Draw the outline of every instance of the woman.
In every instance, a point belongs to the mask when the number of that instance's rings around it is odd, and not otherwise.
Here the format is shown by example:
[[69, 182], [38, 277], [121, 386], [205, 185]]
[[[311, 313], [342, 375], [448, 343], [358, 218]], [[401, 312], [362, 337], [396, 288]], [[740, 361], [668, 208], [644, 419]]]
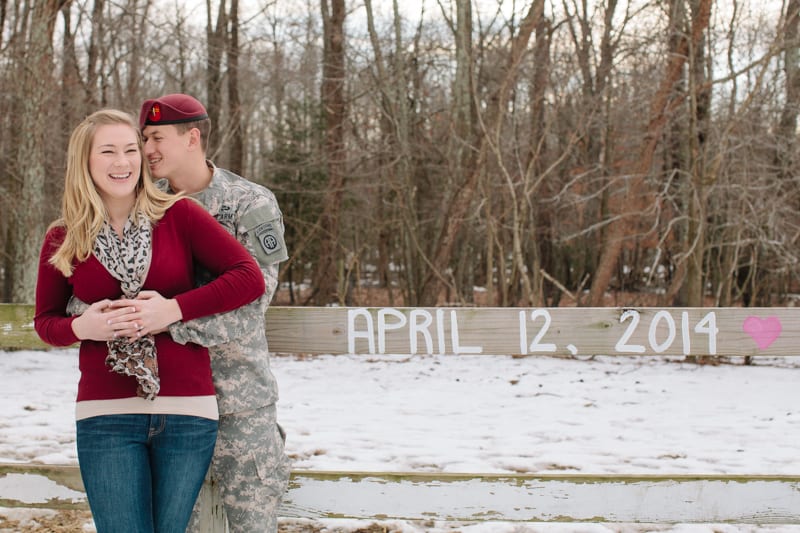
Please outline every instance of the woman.
[[[64, 347], [80, 341], [79, 358], [80, 377], [76, 403], [78, 461], [98, 533], [183, 533], [212, 456], [216, 437], [218, 414], [207, 349], [194, 344], [178, 345], [165, 331], [170, 323], [231, 310], [256, 299], [264, 292], [263, 276], [249, 253], [194, 201], [161, 193], [152, 185], [139, 131], [130, 115], [116, 110], [101, 110], [87, 117], [73, 132], [69, 142], [61, 218], [49, 228], [41, 251], [36, 292], [35, 330], [45, 342]], [[136, 306], [113, 309], [112, 300], [137, 297], [160, 301], [161, 314], [143, 314]], [[195, 262], [218, 276], [198, 289], [193, 285]], [[68, 305], [72, 298], [89, 303], [78, 316], [70, 316]]]

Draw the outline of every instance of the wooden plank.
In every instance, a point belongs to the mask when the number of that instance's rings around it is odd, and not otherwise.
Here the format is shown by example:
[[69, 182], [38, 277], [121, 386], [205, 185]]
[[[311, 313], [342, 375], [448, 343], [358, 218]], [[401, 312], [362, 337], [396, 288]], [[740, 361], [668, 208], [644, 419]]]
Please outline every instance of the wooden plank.
[[[557, 475], [445, 474], [294, 471], [280, 514], [284, 517], [472, 521], [705, 523], [731, 522], [761, 524], [800, 524], [800, 476], [601, 475], [575, 474]], [[0, 507], [86, 508], [77, 467], [13, 464], [0, 466]]]
[[[800, 355], [800, 309], [792, 308], [429, 308], [361, 308], [271, 307], [265, 316], [270, 348], [273, 352], [320, 354], [465, 354], [548, 355], [789, 356]], [[39, 348], [43, 346], [32, 330], [33, 307], [0, 303], [0, 348]]]
[[30, 305], [8, 304], [0, 304], [0, 349], [45, 349], [49, 347], [40, 340], [33, 327], [34, 306]]
[[792, 308], [539, 308], [271, 308], [267, 315], [270, 348], [274, 351], [344, 354], [480, 354], [531, 355], [724, 355], [728, 356], [797, 355], [800, 338], [800, 310]]
[[296, 478], [285, 500], [286, 516], [402, 519], [409, 520], [587, 522], [699, 523], [719, 522], [800, 524], [800, 477], [771, 477], [723, 476], [704, 478], [700, 476], [671, 476], [513, 475], [463, 475], [386, 474], [306, 473], [300, 481]]
[[76, 466], [29, 464], [0, 464], [0, 507], [22, 507], [60, 509], [88, 509], [85, 493], [79, 471]]

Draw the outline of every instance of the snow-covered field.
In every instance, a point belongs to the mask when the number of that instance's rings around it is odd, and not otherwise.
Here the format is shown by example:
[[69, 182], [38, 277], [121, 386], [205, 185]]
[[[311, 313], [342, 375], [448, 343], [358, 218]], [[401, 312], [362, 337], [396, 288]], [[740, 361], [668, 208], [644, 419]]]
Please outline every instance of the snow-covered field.
[[[333, 356], [273, 358], [272, 365], [280, 385], [279, 420], [288, 433], [287, 448], [296, 469], [439, 472], [800, 474], [800, 358], [757, 358], [753, 367], [741, 363], [699, 366], [662, 358], [598, 357], [587, 361], [544, 357], [462, 356]], [[0, 352], [3, 391], [0, 415], [0, 462], [76, 463], [73, 414], [77, 378], [76, 349], [49, 351]], [[285, 531], [361, 531], [557, 532], [664, 531], [685, 533], [800, 532], [800, 526], [688, 525], [663, 526], [596, 524], [480, 524], [468, 525], [385, 522], [376, 525], [334, 520], [310, 524], [297, 521], [281, 523]], [[18, 517], [24, 511], [0, 509], [0, 516]], [[82, 531], [93, 531], [89, 523]]]

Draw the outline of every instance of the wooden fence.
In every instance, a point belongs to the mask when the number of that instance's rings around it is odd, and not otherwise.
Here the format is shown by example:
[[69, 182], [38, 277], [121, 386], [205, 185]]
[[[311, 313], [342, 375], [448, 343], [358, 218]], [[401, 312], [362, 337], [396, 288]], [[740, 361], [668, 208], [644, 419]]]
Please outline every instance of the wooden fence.
[[[265, 316], [271, 351], [281, 353], [328, 354], [479, 354], [587, 356], [591, 355], [748, 356], [786, 356], [800, 353], [800, 311], [790, 308], [391, 308], [338, 308], [272, 307]], [[294, 471], [280, 514], [287, 517], [481, 521], [602, 522], [677, 523], [691, 522], [784, 523], [800, 524], [800, 475], [604, 475], [582, 474], [547, 475], [525, 474], [441, 474], [398, 472], [324, 472]], [[77, 467], [27, 464], [0, 464], [0, 507], [87, 508]], [[32, 306], [0, 304], [0, 349], [45, 349], [32, 330]], [[217, 501], [207, 501], [208, 532], [223, 532]]]

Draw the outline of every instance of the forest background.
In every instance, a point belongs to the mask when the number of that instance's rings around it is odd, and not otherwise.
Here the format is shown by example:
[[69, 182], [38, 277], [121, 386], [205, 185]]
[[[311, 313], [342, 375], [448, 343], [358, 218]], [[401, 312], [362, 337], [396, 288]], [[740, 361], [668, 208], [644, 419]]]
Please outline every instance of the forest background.
[[59, 215], [67, 139], [74, 125], [99, 107], [118, 107], [136, 114], [142, 100], [169, 92], [189, 92], [205, 102], [214, 125], [210, 151], [212, 160], [274, 190], [284, 214], [290, 259], [282, 265], [281, 304], [558, 306], [643, 305], [671, 306], [791, 305], [799, 282], [800, 178], [797, 140], [800, 99], [800, 0], [416, 0], [194, 0], [0, 0], [0, 282], [3, 302], [32, 303], [39, 249], [46, 226]]

